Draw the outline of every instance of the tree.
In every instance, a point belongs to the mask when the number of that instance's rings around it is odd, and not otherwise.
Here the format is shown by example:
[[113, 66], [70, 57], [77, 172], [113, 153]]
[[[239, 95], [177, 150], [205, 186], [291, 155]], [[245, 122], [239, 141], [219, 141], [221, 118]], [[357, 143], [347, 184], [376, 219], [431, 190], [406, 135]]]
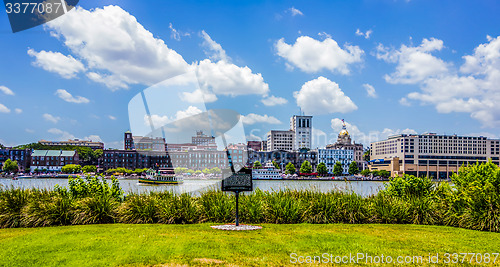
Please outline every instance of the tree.
[[286, 168], [286, 173], [289, 174], [294, 174], [296, 171], [296, 169], [294, 165], [290, 162], [286, 165], [285, 170]]
[[203, 174], [207, 175], [211, 173], [210, 169], [206, 168], [202, 171], [203, 173]]
[[352, 161], [349, 166], [348, 171], [348, 172], [350, 175], [354, 175], [359, 173], [359, 169], [356, 162], [354, 161]]
[[81, 172], [82, 168], [80, 165], [72, 164], [68, 164], [64, 166], [63, 166], [61, 170], [64, 173], [77, 173]]
[[253, 168], [261, 168], [262, 166], [262, 165], [259, 161], [255, 161], [253, 165]]
[[211, 169], [211, 173], [216, 174], [217, 174], [221, 173], [221, 169], [217, 167], [215, 167]]
[[339, 161], [337, 161], [334, 166], [333, 170], [333, 174], [336, 176], [339, 176], [343, 174], [343, 170], [342, 165]]
[[372, 172], [371, 170], [371, 175], [372, 173], [373, 177], [377, 177], [380, 176], [379, 171], [377, 170], [373, 170]]
[[196, 170], [194, 174], [198, 175], [202, 173], [202, 171], [198, 170]]
[[366, 161], [370, 161], [370, 149], [368, 149], [368, 150], [364, 152], [363, 160], [364, 159]]
[[302, 173], [312, 173], [312, 167], [309, 161], [305, 160], [302, 164], [300, 169], [299, 172]]
[[388, 171], [384, 170], [380, 170], [379, 173], [380, 176], [384, 178], [389, 178], [391, 175], [392, 174]]
[[274, 160], [273, 159], [272, 163], [276, 169], [280, 169], [280, 167], [278, 163]]
[[360, 174], [366, 177], [367, 176], [369, 176], [371, 172], [370, 171], [369, 169], [365, 169], [361, 171]]
[[17, 161], [12, 161], [11, 159], [7, 159], [4, 163], [3, 167], [3, 171], [8, 173], [12, 172], [17, 173], [19, 169]]
[[93, 173], [97, 172], [97, 167], [93, 165], [87, 165], [82, 168], [83, 173]]
[[325, 163], [323, 162], [322, 162], [318, 164], [317, 169], [318, 174], [323, 175], [327, 174], [328, 172], [328, 170]]

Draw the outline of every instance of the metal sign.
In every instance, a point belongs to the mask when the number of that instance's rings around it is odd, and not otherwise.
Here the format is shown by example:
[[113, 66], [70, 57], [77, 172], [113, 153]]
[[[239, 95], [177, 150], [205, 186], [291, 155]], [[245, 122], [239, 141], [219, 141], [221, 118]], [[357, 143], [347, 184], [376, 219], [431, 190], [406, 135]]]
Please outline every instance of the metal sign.
[[226, 178], [222, 180], [222, 191], [252, 191], [253, 189], [252, 174], [250, 173], [243, 172], [239, 172], [233, 174]]

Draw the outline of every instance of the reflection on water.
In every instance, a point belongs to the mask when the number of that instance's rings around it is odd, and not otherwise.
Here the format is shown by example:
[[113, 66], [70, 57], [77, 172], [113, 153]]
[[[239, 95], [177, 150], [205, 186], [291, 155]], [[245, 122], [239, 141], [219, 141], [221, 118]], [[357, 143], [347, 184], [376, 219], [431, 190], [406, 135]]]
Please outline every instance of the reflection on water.
[[[353, 181], [349, 182], [341, 181], [321, 181], [299, 180], [254, 180], [254, 189], [258, 188], [264, 191], [277, 191], [289, 189], [292, 190], [316, 190], [322, 192], [327, 192], [333, 190], [348, 191], [352, 191], [363, 196], [368, 196], [376, 193], [383, 188], [383, 182], [373, 181]], [[171, 191], [175, 193], [192, 193], [197, 194], [207, 190], [220, 188], [220, 181], [214, 180], [184, 180], [184, 183], [179, 185], [147, 185], [139, 184], [137, 180], [126, 180], [119, 180], [120, 185], [126, 193], [143, 193], [153, 191]], [[52, 189], [57, 184], [64, 187], [68, 186], [68, 179], [21, 179], [17, 180], [5, 179], [0, 179], [0, 188], [8, 188], [12, 186], [24, 188], [41, 188]]]

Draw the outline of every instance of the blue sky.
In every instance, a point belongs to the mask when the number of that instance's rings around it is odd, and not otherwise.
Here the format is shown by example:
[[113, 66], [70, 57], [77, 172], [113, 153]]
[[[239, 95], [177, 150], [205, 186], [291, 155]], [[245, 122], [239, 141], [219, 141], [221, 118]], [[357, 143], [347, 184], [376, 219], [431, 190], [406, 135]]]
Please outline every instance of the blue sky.
[[[77, 8], [45, 25], [13, 34], [4, 8], [0, 13], [1, 62], [0, 85], [0, 144], [14, 145], [38, 141], [74, 138], [101, 140], [109, 147], [122, 148], [123, 131], [130, 129], [128, 103], [137, 94], [154, 84], [188, 70], [198, 72], [201, 86], [198, 92], [187, 92], [192, 99], [203, 97], [207, 108], [231, 108], [242, 114], [247, 140], [262, 138], [269, 129], [288, 129], [290, 116], [299, 113], [299, 107], [307, 115], [313, 115], [314, 137], [313, 145], [320, 147], [335, 140], [344, 118], [354, 139], [365, 144], [398, 133], [416, 133], [431, 132], [466, 135], [475, 134], [497, 138], [500, 125], [500, 32], [500, 5], [495, 1], [371, 1], [219, 1], [215, 3], [191, 1], [82, 1]], [[174, 118], [158, 116], [159, 121]]]

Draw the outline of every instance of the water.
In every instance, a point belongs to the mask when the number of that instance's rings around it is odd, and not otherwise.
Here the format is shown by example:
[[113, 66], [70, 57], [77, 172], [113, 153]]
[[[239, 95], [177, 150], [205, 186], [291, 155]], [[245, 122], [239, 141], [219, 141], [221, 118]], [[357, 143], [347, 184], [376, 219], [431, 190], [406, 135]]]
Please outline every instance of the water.
[[[332, 190], [348, 191], [352, 191], [362, 196], [368, 196], [376, 193], [383, 188], [383, 182], [375, 181], [352, 181], [348, 182], [342, 181], [321, 181], [299, 180], [254, 180], [254, 189], [258, 188], [264, 191], [278, 191], [287, 189], [294, 190], [316, 190], [322, 192], [328, 192]], [[184, 180], [184, 183], [179, 185], [149, 185], [139, 184], [137, 180], [121, 179], [119, 182], [122, 189], [127, 193], [144, 193], [152, 191], [172, 191], [175, 193], [188, 193], [192, 192], [196, 194], [206, 190], [220, 188], [220, 181], [214, 180]], [[56, 184], [63, 187], [68, 187], [68, 179], [54, 179], [21, 179], [17, 180], [5, 179], [0, 179], [0, 188], [9, 188], [13, 186], [16, 188], [40, 188], [52, 189]]]

